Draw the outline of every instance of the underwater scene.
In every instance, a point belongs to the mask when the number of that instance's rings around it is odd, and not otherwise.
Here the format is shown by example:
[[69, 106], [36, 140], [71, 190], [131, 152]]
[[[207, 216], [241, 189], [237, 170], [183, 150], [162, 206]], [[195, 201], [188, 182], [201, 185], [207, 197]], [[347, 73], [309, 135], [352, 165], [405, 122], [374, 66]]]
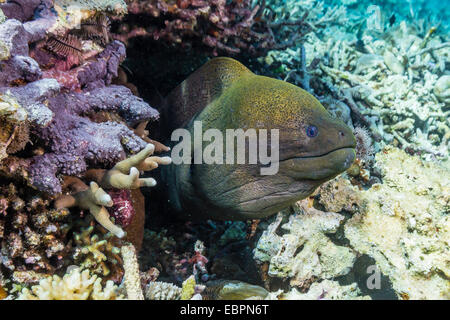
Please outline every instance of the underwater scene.
[[448, 1], [423, 0], [0, 0], [0, 300], [450, 300], [450, 40], [449, 33], [450, 7]]

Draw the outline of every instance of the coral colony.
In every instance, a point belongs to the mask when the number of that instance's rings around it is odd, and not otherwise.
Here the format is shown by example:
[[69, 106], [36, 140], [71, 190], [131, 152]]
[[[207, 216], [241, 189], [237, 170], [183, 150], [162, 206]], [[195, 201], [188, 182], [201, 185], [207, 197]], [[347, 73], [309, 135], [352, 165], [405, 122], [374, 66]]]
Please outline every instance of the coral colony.
[[[284, 299], [450, 299], [449, 235], [450, 185], [450, 69], [449, 12], [442, 1], [357, 0], [285, 0], [209, 0], [0, 0], [0, 300], [125, 299], [139, 300]], [[277, 177], [283, 143], [278, 134], [244, 128], [227, 136], [195, 126], [198, 132], [175, 130], [172, 145], [164, 132], [175, 118], [173, 113], [163, 120], [167, 101], [159, 91], [157, 70], [150, 70], [148, 65], [158, 65], [169, 70], [175, 59], [183, 61], [187, 76], [202, 65], [193, 56], [212, 58], [219, 56], [235, 58], [255, 73], [297, 85], [316, 98], [334, 118], [342, 120], [355, 136], [354, 162], [342, 173], [323, 182], [312, 194], [268, 217], [238, 221], [194, 220], [166, 212], [168, 206], [164, 173], [181, 163], [192, 164], [190, 174], [197, 170], [196, 163], [230, 165], [238, 152], [238, 159], [258, 160]], [[151, 64], [137, 59], [156, 49], [145, 46], [156, 44], [171, 54], [151, 57]], [[237, 119], [232, 105], [215, 118]], [[306, 133], [311, 139], [318, 134], [317, 127], [309, 126]], [[228, 72], [214, 92], [233, 77]], [[229, 181], [226, 175], [211, 182], [216, 185]], [[240, 175], [246, 184], [251, 182], [244, 169]], [[255, 143], [266, 132], [265, 145]], [[201, 153], [207, 143], [210, 153]], [[211, 70], [219, 78], [222, 70]], [[183, 312], [192, 314], [189, 304]], [[173, 73], [170, 80], [180, 78]]]

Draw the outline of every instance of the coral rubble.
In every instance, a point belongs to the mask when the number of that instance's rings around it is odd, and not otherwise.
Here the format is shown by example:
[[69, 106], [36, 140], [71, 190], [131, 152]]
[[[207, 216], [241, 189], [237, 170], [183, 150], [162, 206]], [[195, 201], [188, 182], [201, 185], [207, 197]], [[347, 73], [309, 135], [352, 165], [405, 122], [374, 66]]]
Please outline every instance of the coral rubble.
[[[326, 107], [349, 125], [363, 125], [369, 128], [378, 151], [384, 144], [392, 143], [411, 153], [418, 153], [425, 159], [448, 159], [449, 149], [448, 94], [448, 62], [450, 51], [446, 26], [435, 19], [428, 22], [417, 17], [406, 18], [393, 26], [380, 22], [379, 30], [374, 30], [369, 22], [361, 20], [367, 8], [362, 4], [354, 8], [324, 6], [324, 2], [307, 1], [303, 2], [287, 1], [284, 6], [278, 7], [276, 13], [300, 17], [305, 10], [309, 10], [307, 22], [314, 25], [322, 21], [327, 24], [327, 28], [316, 29], [304, 36], [304, 41], [289, 49], [281, 51], [270, 51], [263, 61], [278, 67], [275, 76], [295, 83], [315, 93]], [[402, 9], [396, 6], [395, 10]]]

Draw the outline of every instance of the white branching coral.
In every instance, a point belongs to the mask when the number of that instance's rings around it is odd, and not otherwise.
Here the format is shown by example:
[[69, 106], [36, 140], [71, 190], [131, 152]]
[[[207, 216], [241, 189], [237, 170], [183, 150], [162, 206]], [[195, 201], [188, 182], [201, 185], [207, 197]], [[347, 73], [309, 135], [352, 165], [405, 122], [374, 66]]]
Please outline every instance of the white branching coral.
[[122, 299], [124, 298], [117, 293], [118, 288], [112, 281], [108, 280], [104, 286], [102, 284], [102, 279], [95, 275], [91, 275], [88, 269], [82, 271], [78, 268], [74, 268], [67, 273], [62, 278], [56, 275], [41, 280], [38, 285], [33, 286], [31, 289], [24, 288], [18, 297], [18, 300], [110, 300]]

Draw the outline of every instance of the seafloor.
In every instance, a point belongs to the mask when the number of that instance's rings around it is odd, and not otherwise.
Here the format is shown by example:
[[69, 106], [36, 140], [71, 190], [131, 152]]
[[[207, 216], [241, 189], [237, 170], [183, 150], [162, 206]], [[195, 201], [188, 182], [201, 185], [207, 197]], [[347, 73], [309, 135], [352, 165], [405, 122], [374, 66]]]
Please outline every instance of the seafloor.
[[[449, 30], [450, 12], [445, 1], [355, 0], [330, 1], [296, 0], [239, 1], [207, 0], [73, 0], [0, 0], [0, 299], [412, 299], [450, 299], [450, 170], [449, 155], [450, 133], [450, 53]], [[166, 203], [159, 189], [150, 187], [159, 179], [157, 166], [169, 164], [167, 147], [160, 142], [162, 131], [158, 106], [166, 94], [210, 58], [217, 56], [231, 56], [249, 67], [253, 72], [290, 82], [312, 93], [334, 116], [343, 120], [353, 131], [357, 141], [357, 160], [347, 171], [322, 185], [309, 197], [267, 219], [243, 221], [191, 221], [165, 214]], [[141, 179], [143, 188], [136, 188], [136, 179]], [[132, 179], [125, 179], [135, 165]]]

